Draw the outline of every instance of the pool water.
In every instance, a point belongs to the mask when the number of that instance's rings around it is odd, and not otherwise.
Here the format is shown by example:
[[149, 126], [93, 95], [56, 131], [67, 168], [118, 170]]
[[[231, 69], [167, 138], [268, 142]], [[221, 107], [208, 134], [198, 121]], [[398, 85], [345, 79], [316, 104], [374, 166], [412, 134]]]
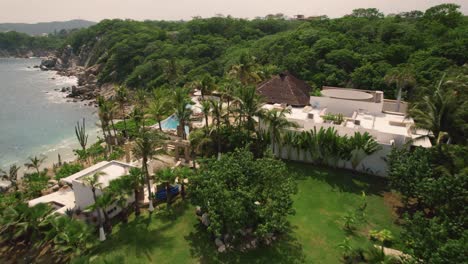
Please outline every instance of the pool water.
[[[171, 115], [166, 119], [161, 122], [161, 126], [163, 130], [177, 130], [177, 126], [179, 125], [179, 121], [176, 115]], [[188, 136], [189, 133], [189, 127], [187, 126], [185, 126], [185, 131]]]

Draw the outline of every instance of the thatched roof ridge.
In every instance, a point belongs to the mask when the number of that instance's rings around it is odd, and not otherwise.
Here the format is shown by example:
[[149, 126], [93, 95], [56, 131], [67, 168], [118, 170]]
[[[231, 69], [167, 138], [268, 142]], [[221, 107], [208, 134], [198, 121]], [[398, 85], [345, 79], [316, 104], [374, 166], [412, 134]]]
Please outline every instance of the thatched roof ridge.
[[297, 78], [288, 72], [285, 72], [278, 75], [273, 76], [272, 78], [261, 83], [257, 87], [257, 92], [264, 97], [266, 102], [274, 104], [275, 103], [285, 104], [293, 106], [304, 106], [309, 104], [311, 87], [304, 81]]

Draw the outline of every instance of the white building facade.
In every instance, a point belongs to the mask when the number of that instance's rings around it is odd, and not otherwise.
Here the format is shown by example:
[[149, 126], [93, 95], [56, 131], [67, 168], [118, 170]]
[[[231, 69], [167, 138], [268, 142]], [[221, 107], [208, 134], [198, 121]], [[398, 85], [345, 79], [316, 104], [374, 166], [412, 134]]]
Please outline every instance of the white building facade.
[[[310, 96], [310, 105], [303, 108], [290, 107], [291, 113], [287, 115], [288, 120], [298, 123], [298, 131], [334, 127], [339, 136], [353, 136], [355, 132], [368, 133], [382, 146], [380, 150], [364, 158], [355, 170], [380, 176], [387, 176], [386, 158], [393, 147], [407, 147], [411, 145], [426, 147], [430, 147], [431, 143], [426, 136], [428, 132], [414, 129], [414, 121], [406, 116], [407, 102], [401, 102], [398, 112], [397, 102], [393, 100], [385, 100], [382, 91], [371, 91], [332, 87], [323, 87], [322, 96]], [[282, 148], [282, 153], [276, 153], [279, 157], [304, 162], [313, 162], [309, 154], [295, 151], [287, 148]], [[325, 119], [326, 115], [342, 115], [344, 121], [339, 125]], [[347, 161], [338, 161], [345, 168], [352, 169], [351, 163]], [[263, 108], [270, 109], [282, 106], [267, 104]]]

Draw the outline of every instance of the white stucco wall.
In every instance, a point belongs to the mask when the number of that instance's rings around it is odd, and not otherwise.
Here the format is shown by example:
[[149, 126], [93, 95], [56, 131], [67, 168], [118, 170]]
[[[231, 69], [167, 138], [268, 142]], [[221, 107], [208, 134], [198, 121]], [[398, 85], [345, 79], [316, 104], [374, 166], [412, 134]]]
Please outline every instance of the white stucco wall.
[[383, 101], [379, 103], [362, 101], [358, 101], [332, 98], [328, 97], [324, 97], [310, 96], [310, 103], [312, 107], [323, 108], [327, 108], [327, 113], [339, 114], [340, 113], [347, 117], [351, 117], [354, 111], [361, 109], [367, 112], [372, 113], [381, 113], [383, 106]]
[[[393, 146], [381, 144], [382, 149], [364, 158], [358, 166], [357, 165], [356, 171], [379, 176], [386, 177], [387, 173], [388, 166], [385, 159], [390, 152]], [[300, 162], [311, 163], [313, 162], [310, 155], [310, 152], [301, 150], [299, 152], [299, 156], [296, 148], [290, 148], [287, 146], [283, 146], [281, 149], [281, 155], [279, 155], [278, 148], [276, 148], [277, 150], [276, 156], [286, 160], [298, 161]], [[338, 167], [353, 170], [352, 166], [350, 161], [338, 160], [337, 165]], [[328, 165], [333, 166], [331, 160]]]

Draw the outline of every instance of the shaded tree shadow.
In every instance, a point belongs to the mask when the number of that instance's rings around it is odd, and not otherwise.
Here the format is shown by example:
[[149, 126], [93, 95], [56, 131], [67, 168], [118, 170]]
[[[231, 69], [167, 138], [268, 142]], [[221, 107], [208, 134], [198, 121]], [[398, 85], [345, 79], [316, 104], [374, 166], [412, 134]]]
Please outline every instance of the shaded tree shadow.
[[[94, 254], [103, 255], [102, 262], [107, 263], [123, 263], [127, 256], [116, 254], [106, 255], [107, 252], [118, 252], [120, 249], [133, 251], [137, 257], [143, 257], [147, 263], [153, 263], [158, 261], [152, 257], [154, 248], [158, 248], [169, 251], [173, 250], [174, 242], [174, 237], [164, 235], [164, 231], [170, 229], [176, 222], [175, 220], [183, 214], [185, 210], [189, 208], [188, 202], [184, 202], [178, 204], [171, 209], [170, 215], [167, 215], [161, 211], [154, 211], [150, 218], [147, 211], [146, 213], [134, 218], [126, 224], [121, 224], [118, 229], [108, 236], [108, 240], [94, 248], [90, 254], [90, 259], [92, 259]], [[158, 224], [157, 227], [153, 229], [150, 227], [153, 221], [158, 221], [162, 224]]]
[[351, 171], [346, 169], [329, 167], [317, 165], [297, 162], [287, 162], [287, 165], [290, 170], [295, 172], [295, 178], [298, 180], [303, 180], [307, 178], [312, 178], [316, 180], [325, 182], [338, 191], [359, 194], [363, 191], [367, 194], [382, 196], [384, 192], [389, 190], [386, 179], [382, 177], [364, 174]]
[[193, 257], [199, 260], [200, 263], [284, 263], [305, 263], [305, 256], [301, 245], [294, 236], [294, 232], [291, 227], [285, 234], [283, 234], [277, 238], [279, 239], [269, 246], [265, 245], [261, 245], [256, 249], [244, 252], [234, 249], [228, 252], [222, 253], [218, 253], [217, 249], [214, 243], [214, 239], [205, 228], [200, 224], [196, 224], [193, 231], [184, 238], [190, 243], [190, 252]]

